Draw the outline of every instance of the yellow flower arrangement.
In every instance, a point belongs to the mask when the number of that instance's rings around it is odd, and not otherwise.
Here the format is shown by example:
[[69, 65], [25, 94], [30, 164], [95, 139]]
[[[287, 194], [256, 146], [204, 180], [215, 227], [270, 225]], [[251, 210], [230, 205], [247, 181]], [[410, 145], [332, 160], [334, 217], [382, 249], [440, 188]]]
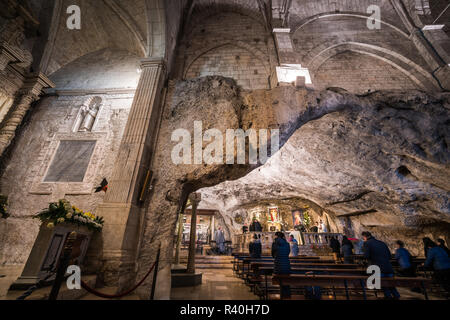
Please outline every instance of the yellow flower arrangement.
[[48, 228], [53, 229], [59, 224], [66, 223], [71, 224], [82, 225], [87, 227], [95, 231], [101, 231], [104, 225], [104, 221], [102, 217], [98, 217], [91, 212], [85, 212], [77, 207], [70, 204], [70, 202], [62, 198], [59, 202], [55, 203], [50, 203], [49, 208], [44, 210], [35, 216], [34, 218], [39, 219], [44, 223], [46, 223]]

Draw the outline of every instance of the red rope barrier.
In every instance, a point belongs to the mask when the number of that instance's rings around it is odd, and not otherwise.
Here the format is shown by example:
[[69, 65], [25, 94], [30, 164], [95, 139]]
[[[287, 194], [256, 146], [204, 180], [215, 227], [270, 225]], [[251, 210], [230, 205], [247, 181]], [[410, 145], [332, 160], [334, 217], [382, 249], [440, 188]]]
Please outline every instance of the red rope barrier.
[[90, 293], [102, 298], [109, 299], [114, 299], [121, 298], [128, 295], [134, 291], [140, 286], [142, 285], [145, 280], [146, 280], [153, 270], [156, 264], [156, 262], [155, 262], [149, 271], [145, 276], [139, 283], [129, 290], [123, 293], [114, 295], [105, 294], [98, 291], [90, 287], [82, 280], [81, 281], [81, 287]]

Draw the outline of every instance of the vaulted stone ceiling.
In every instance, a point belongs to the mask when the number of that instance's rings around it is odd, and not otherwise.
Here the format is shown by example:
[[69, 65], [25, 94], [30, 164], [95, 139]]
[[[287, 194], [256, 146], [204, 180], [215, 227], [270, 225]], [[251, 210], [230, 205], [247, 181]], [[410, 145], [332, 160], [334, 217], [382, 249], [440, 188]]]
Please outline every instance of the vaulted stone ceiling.
[[[84, 55], [110, 47], [129, 51], [139, 56], [145, 56], [146, 38], [146, 15], [143, 9], [145, 5], [143, 0], [133, 1], [133, 7], [126, 3], [124, 6], [123, 0], [108, 0], [96, 1], [82, 0], [74, 1], [64, 0], [60, 10], [62, 10], [57, 30], [57, 35], [55, 39], [55, 44], [51, 53], [51, 59], [49, 63], [48, 73], [50, 74], [69, 63]], [[67, 16], [64, 9], [73, 4], [80, 5], [81, 11], [81, 19], [82, 25], [81, 30], [69, 30], [66, 26], [66, 22]]]
[[392, 5], [390, 0], [343, 0], [339, 1], [331, 0], [293, 0], [290, 9], [289, 7], [290, 19], [290, 27], [295, 28], [309, 19], [323, 15], [330, 14], [356, 14], [364, 16], [369, 16], [367, 10], [370, 5], [376, 5], [380, 7], [381, 11], [382, 20], [388, 22], [388, 21], [402, 28], [402, 22], [398, 17]]

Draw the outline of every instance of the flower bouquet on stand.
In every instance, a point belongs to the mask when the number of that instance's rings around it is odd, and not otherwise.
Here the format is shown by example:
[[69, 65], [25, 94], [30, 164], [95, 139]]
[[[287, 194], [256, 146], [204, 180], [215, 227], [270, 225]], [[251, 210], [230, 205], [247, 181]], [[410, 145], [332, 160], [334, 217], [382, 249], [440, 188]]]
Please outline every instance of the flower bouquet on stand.
[[73, 224], [79, 226], [84, 226], [93, 231], [100, 231], [103, 229], [104, 221], [102, 217], [97, 217], [93, 214], [89, 212], [84, 212], [76, 207], [71, 205], [70, 202], [64, 199], [60, 199], [58, 203], [50, 203], [49, 208], [42, 211], [33, 218], [40, 219], [42, 223], [47, 224], [47, 228], [54, 228], [56, 225], [64, 223], [69, 224]]

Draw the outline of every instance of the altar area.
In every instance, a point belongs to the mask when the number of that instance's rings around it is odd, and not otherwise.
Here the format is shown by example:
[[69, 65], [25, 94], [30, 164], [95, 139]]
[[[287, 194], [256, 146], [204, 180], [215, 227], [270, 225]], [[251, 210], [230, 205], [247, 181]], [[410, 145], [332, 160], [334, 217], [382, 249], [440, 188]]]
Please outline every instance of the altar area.
[[[299, 254], [310, 256], [329, 255], [331, 251], [329, 244], [332, 237], [336, 237], [341, 243], [343, 235], [339, 233], [305, 233], [297, 231], [288, 231], [284, 233], [287, 240], [292, 234], [297, 241], [299, 246]], [[249, 244], [253, 239], [255, 234], [261, 236], [262, 250], [262, 254], [270, 256], [271, 252], [272, 244], [275, 238], [275, 232], [250, 232], [243, 234], [235, 235], [233, 239], [233, 253], [249, 253]]]
[[296, 240], [299, 247], [299, 254], [310, 256], [326, 256], [331, 255], [330, 241], [334, 236], [341, 243], [343, 235], [337, 232], [337, 228], [325, 212], [319, 212], [316, 208], [306, 205], [296, 209], [291, 206], [281, 205], [268, 205], [249, 208], [248, 213], [241, 234], [235, 234], [233, 237], [233, 253], [238, 253], [249, 254], [249, 244], [254, 240], [255, 234], [261, 241], [263, 255], [271, 255], [271, 249], [277, 232], [283, 232], [287, 241], [292, 235]]

